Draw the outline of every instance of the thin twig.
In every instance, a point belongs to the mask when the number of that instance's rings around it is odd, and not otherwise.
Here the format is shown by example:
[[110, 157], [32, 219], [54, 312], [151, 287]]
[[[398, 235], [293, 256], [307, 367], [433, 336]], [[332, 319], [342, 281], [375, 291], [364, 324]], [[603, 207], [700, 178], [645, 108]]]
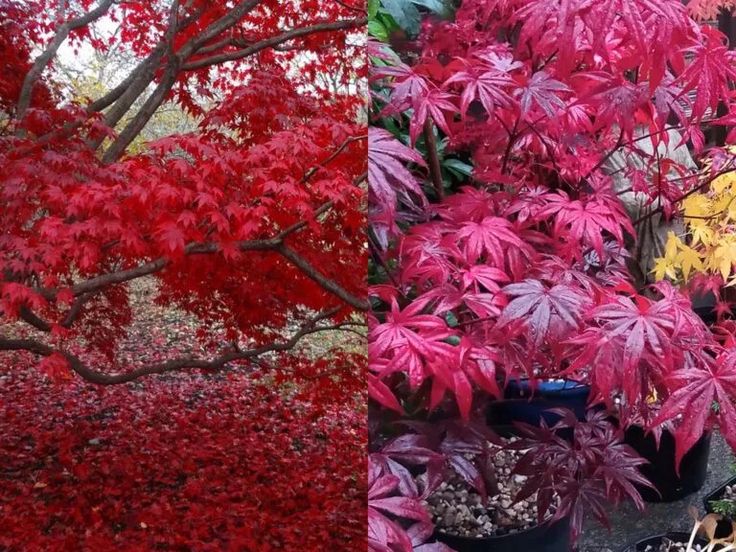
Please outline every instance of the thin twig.
[[444, 192], [441, 171], [441, 167], [437, 150], [437, 144], [434, 133], [434, 126], [429, 117], [425, 122], [424, 129], [424, 133], [429, 163], [430, 174], [437, 197], [440, 202], [444, 200]]

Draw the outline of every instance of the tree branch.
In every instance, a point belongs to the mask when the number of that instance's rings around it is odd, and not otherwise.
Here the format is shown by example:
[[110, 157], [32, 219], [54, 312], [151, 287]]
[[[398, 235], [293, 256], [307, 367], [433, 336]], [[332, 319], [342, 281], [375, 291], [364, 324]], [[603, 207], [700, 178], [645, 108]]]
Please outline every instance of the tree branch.
[[283, 33], [260, 41], [240, 50], [220, 54], [183, 64], [183, 70], [187, 71], [194, 70], [213, 65], [244, 58], [267, 48], [276, 46], [293, 39], [316, 33], [347, 29], [358, 27], [367, 23], [367, 18], [360, 18], [356, 19], [322, 23], [300, 28], [290, 30]]
[[88, 24], [104, 15], [113, 4], [115, 0], [102, 0], [97, 8], [79, 17], [62, 24], [57, 30], [55, 35], [47, 47], [36, 59], [33, 65], [24, 78], [16, 108], [16, 119], [20, 121], [24, 116], [31, 102], [32, 92], [33, 87], [44, 70], [56, 55], [60, 46], [66, 39], [71, 31]]
[[163, 102], [176, 81], [180, 67], [177, 55], [170, 59], [169, 65], [163, 77], [154, 91], [146, 100], [141, 108], [105, 152], [102, 157], [103, 164], [110, 164], [116, 161], [124, 152], [130, 144], [143, 129], [153, 115]]
[[430, 118], [426, 119], [424, 127], [424, 133], [429, 163], [430, 174], [438, 201], [441, 202], [444, 200], [444, 191], [441, 172], [441, 167], [437, 149], [437, 144], [434, 133], [434, 126]]
[[[126, 126], [102, 156], [103, 163], [110, 164], [120, 158], [130, 144], [143, 129], [158, 108], [163, 102], [176, 81], [184, 61], [191, 55], [203, 44], [235, 24], [245, 15], [259, 4], [262, 0], [246, 0], [230, 10], [227, 14], [211, 24], [201, 33], [193, 37], [181, 47], [177, 53], [169, 56], [167, 68], [155, 90], [147, 99], [139, 111]], [[140, 91], [134, 97], [139, 97]], [[129, 109], [128, 105], [123, 113]], [[168, 43], [165, 37], [164, 43]], [[167, 45], [163, 49], [168, 50]]]
[[260, 4], [262, 0], [245, 0], [236, 6], [218, 20], [212, 23], [203, 31], [199, 34], [191, 38], [181, 49], [179, 53], [181, 59], [185, 59], [191, 55], [202, 46], [224, 31], [236, 24], [240, 19]]
[[[693, 194], [698, 192], [712, 183], [717, 178], [726, 174], [736, 172], [736, 168], [730, 167], [730, 168], [719, 171], [712, 175], [696, 186], [686, 192], [685, 192], [671, 202], [673, 205], [681, 202]], [[634, 227], [649, 219], [663, 210], [664, 206], [665, 205], [662, 204], [636, 219], [633, 223]]]
[[327, 291], [331, 293], [357, 309], [363, 311], [369, 310], [370, 306], [368, 302], [355, 296], [343, 288], [333, 280], [329, 279], [303, 257], [283, 243], [281, 243], [274, 249], [303, 272], [308, 277], [314, 281]]
[[364, 8], [356, 7], [349, 4], [341, 0], [335, 0], [336, 3], [349, 10], [360, 13], [365, 13], [368, 11]]
[[[94, 277], [74, 285], [70, 288], [75, 297], [87, 293], [94, 293], [108, 286], [122, 283], [155, 273], [161, 270], [171, 261], [163, 256], [157, 259], [132, 268], [123, 270]], [[265, 250], [273, 250], [278, 244], [278, 240], [255, 240], [239, 242], [238, 247], [241, 251]], [[197, 243], [192, 242], [184, 248], [184, 255], [206, 254], [215, 253], [220, 249], [216, 243], [207, 242]], [[53, 300], [59, 291], [54, 288], [38, 288], [34, 290], [48, 300]]]
[[310, 318], [287, 340], [245, 350], [235, 350], [224, 353], [211, 359], [191, 358], [179, 358], [147, 365], [125, 373], [109, 374], [92, 369], [79, 357], [67, 351], [56, 349], [39, 341], [31, 339], [9, 339], [0, 337], [0, 350], [22, 350], [46, 357], [55, 354], [60, 354], [68, 361], [71, 369], [87, 381], [103, 385], [109, 385], [129, 382], [144, 376], [186, 369], [202, 369], [217, 370], [234, 361], [250, 359], [266, 353], [290, 350], [306, 335], [326, 331], [341, 329], [341, 325], [318, 326], [317, 323], [330, 317], [339, 312], [340, 307], [335, 307], [321, 312]]

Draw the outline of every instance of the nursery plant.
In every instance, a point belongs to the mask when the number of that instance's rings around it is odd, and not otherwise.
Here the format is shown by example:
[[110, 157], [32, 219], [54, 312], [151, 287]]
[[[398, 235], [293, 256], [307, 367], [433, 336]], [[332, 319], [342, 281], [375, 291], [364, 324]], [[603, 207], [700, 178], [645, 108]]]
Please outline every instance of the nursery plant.
[[694, 520], [693, 526], [690, 532], [671, 532], [646, 538], [626, 548], [624, 552], [636, 552], [657, 551], [666, 552], [670, 551], [697, 552], [721, 550], [725, 551], [732, 550], [736, 547], [734, 540], [736, 527], [725, 521], [720, 515], [709, 513], [701, 519], [696, 509], [691, 506], [690, 511], [691, 516]]
[[730, 472], [732, 476], [705, 495], [703, 501], [706, 512], [719, 514], [731, 519], [736, 518], [736, 476], [732, 474], [736, 471], [736, 465], [732, 463]]
[[[696, 21], [680, 1], [542, 2], [531, 0], [464, 0], [452, 16], [427, 13], [417, 33], [391, 34], [371, 42], [373, 118], [369, 134], [370, 236], [372, 275], [369, 349], [374, 417], [425, 419], [454, 409], [466, 422], [480, 399], [502, 399], [504, 384], [513, 379], [567, 378], [591, 385], [591, 402], [615, 414], [622, 428], [637, 424], [658, 435], [666, 428], [676, 435], [676, 463], [705, 433], [717, 425], [732, 447], [736, 447], [736, 410], [733, 405], [735, 357], [727, 339], [717, 340], [692, 310], [688, 289], [663, 281], [651, 285], [633, 276], [642, 269], [630, 254], [645, 225], [678, 217], [682, 203], [733, 172], [733, 154], [726, 148], [705, 149], [705, 130], [732, 122], [730, 88], [736, 79], [732, 55], [721, 32]], [[701, 162], [697, 167], [678, 162], [667, 154], [669, 146], [686, 145]], [[388, 3], [374, 12], [376, 20], [401, 26]], [[639, 159], [613, 173], [608, 163], [614, 155]]]

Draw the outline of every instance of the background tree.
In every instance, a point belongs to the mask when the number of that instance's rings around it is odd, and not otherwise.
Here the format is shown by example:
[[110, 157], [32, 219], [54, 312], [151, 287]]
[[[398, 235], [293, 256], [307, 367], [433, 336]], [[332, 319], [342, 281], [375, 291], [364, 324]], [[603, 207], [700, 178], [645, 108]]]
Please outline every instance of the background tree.
[[[341, 2], [246, 0], [241, 2], [204, 1], [68, 1], [0, 2], [0, 50], [7, 66], [0, 81], [1, 135], [0, 232], [0, 350], [28, 350], [42, 358], [41, 367], [60, 376], [69, 368], [92, 383], [112, 384], [181, 368], [218, 368], [268, 352], [291, 349], [305, 334], [351, 326], [355, 309], [365, 309], [363, 274], [345, 267], [363, 266], [362, 214], [366, 132], [358, 117], [364, 103], [359, 89], [349, 84], [364, 74], [358, 32], [365, 19], [360, 9]], [[116, 348], [132, 317], [131, 285], [147, 276], [156, 280], [156, 303], [176, 305], [199, 319], [198, 338], [213, 351], [207, 358], [171, 357], [163, 362], [129, 367], [116, 361]], [[81, 101], [59, 75], [58, 55], [62, 46], [123, 54], [129, 71], [117, 82], [90, 89], [92, 97]], [[169, 135], [136, 145], [158, 115], [173, 105], [196, 123], [196, 131]], [[328, 87], [321, 83], [326, 73], [333, 75]]]

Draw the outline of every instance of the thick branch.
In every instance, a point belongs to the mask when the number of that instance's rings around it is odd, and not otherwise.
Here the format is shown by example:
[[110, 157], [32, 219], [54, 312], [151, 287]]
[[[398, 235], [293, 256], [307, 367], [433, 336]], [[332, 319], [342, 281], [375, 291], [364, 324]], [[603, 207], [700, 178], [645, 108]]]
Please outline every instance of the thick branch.
[[318, 284], [323, 288], [357, 309], [363, 311], [369, 310], [370, 306], [367, 301], [357, 297], [343, 288], [333, 280], [329, 279], [303, 257], [281, 242], [276, 249], [281, 255], [302, 271], [308, 277]]
[[437, 143], [435, 138], [432, 120], [428, 118], [425, 123], [424, 132], [426, 142], [427, 154], [429, 158], [429, 164], [430, 174], [438, 201], [442, 202], [444, 199], [444, 192], [440, 162], [437, 150]]
[[262, 40], [243, 49], [232, 52], [223, 53], [184, 64], [183, 70], [195, 70], [201, 68], [247, 57], [270, 47], [274, 47], [278, 45], [293, 39], [317, 33], [354, 28], [361, 26], [367, 23], [367, 18], [358, 18], [360, 19], [345, 20], [322, 23], [300, 28], [290, 30], [278, 35]]
[[[282, 242], [285, 236], [303, 228], [306, 224], [298, 223], [281, 233], [282, 237], [265, 240], [242, 241], [238, 245], [238, 249], [242, 251], [273, 251], [280, 254], [298, 268], [308, 277], [325, 289], [359, 310], [368, 310], [368, 303], [356, 297], [332, 280], [328, 278], [301, 256]], [[128, 269], [102, 275], [89, 279], [74, 285], [71, 289], [74, 296], [78, 296], [89, 293], [93, 293], [112, 285], [126, 282], [155, 273], [163, 269], [170, 262], [165, 256], [153, 261]], [[215, 243], [191, 243], [186, 246], [184, 251], [185, 255], [210, 254], [219, 251], [219, 246]], [[39, 288], [34, 290], [48, 300], [52, 300], [56, 297], [58, 290], [51, 288]]]
[[[225, 15], [211, 24], [201, 33], [193, 37], [174, 55], [170, 55], [166, 70], [155, 90], [147, 99], [139, 111], [127, 125], [103, 155], [102, 159], [103, 163], [108, 164], [115, 162], [143, 129], [150, 119], [166, 98], [176, 81], [184, 60], [194, 53], [200, 46], [234, 25], [245, 15], [259, 4], [261, 0], [248, 0], [239, 4]], [[116, 104], [114, 116], [119, 116]], [[108, 125], [113, 117], [113, 114], [109, 114]], [[124, 106], [126, 112], [130, 107], [121, 105], [121, 111]], [[135, 97], [141, 94], [138, 92]], [[122, 97], [118, 102], [122, 102]]]
[[20, 308], [20, 318], [30, 325], [39, 330], [45, 332], [50, 332], [52, 328], [51, 324], [39, 317], [34, 313], [27, 307], [24, 306]]
[[33, 87], [43, 71], [56, 55], [60, 46], [66, 39], [71, 31], [88, 24], [104, 15], [113, 4], [114, 0], [102, 0], [98, 7], [82, 16], [71, 20], [63, 24], [58, 28], [54, 37], [46, 48], [36, 59], [32, 67], [26, 75], [22, 85], [16, 110], [16, 119], [21, 120], [30, 105]]
[[215, 370], [220, 369], [230, 362], [254, 358], [265, 353], [290, 350], [306, 335], [324, 331], [330, 331], [341, 329], [341, 325], [319, 326], [318, 322], [331, 317], [339, 311], [341, 307], [336, 307], [321, 312], [304, 323], [298, 331], [285, 341], [277, 342], [246, 350], [235, 350], [224, 353], [211, 359], [185, 358], [172, 359], [164, 362], [147, 365], [125, 373], [109, 374], [95, 370], [86, 365], [79, 357], [66, 351], [56, 349], [41, 342], [31, 339], [10, 339], [0, 338], [0, 350], [24, 350], [45, 357], [55, 354], [60, 354], [68, 361], [72, 369], [84, 379], [90, 382], [104, 385], [108, 385], [129, 382], [144, 376], [186, 369], [206, 369]]
[[[73, 285], [71, 289], [75, 297], [87, 293], [93, 293], [111, 285], [122, 283], [155, 273], [164, 268], [171, 261], [163, 256], [157, 259], [129, 269], [119, 271], [98, 276]], [[278, 240], [253, 240], [251, 241], [243, 241], [238, 244], [238, 248], [242, 251], [264, 250], [273, 250], [278, 244]], [[216, 243], [189, 243], [184, 250], [185, 255], [216, 253], [220, 249]], [[55, 298], [58, 290], [51, 288], [40, 288], [35, 290], [48, 300]]]
[[[160, 42], [129, 74], [121, 83], [102, 97], [90, 104], [87, 109], [90, 113], [101, 111], [115, 102], [120, 99], [123, 94], [129, 91], [134, 82], [141, 80], [143, 74], [149, 72], [152, 77], [157, 66], [165, 50], [165, 46], [164, 42]], [[149, 80], [143, 88], [148, 84]]]
[[[109, 127], [114, 127], [130, 109], [138, 98], [146, 89], [153, 80], [156, 71], [166, 51], [166, 45], [162, 41], [150, 54], [131, 74], [132, 78], [123, 83], [104, 97], [90, 105], [90, 111], [95, 111], [103, 108], [106, 102], [115, 102], [105, 115], [105, 122]], [[94, 147], [99, 147], [100, 140]], [[117, 94], [117, 98], [110, 101]]]
[[170, 60], [170, 64], [163, 77], [154, 91], [147, 99], [139, 111], [127, 125], [103, 155], [102, 162], [108, 164], [115, 162], [143, 129], [153, 115], [163, 102], [176, 81], [179, 69], [178, 58], [175, 57]]
[[[682, 194], [677, 198], [671, 201], [672, 204], [678, 204], [692, 195], [702, 190], [708, 186], [719, 177], [736, 171], [733, 167], [729, 167], [729, 168], [721, 170], [710, 176], [702, 182]], [[661, 204], [641, 216], [632, 223], [636, 226], [649, 219], [658, 213], [662, 212], [664, 208], [664, 204]], [[685, 217], [689, 219], [693, 217]]]

